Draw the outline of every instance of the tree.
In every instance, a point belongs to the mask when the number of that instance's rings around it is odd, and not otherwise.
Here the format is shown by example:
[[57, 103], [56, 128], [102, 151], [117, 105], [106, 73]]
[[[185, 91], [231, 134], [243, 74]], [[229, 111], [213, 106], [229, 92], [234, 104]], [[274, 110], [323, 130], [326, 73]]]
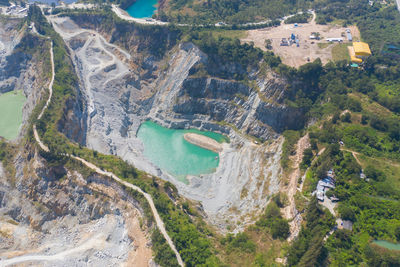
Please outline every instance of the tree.
[[376, 168], [375, 166], [369, 165], [365, 168], [364, 172], [367, 178], [374, 179], [372, 180], [379, 181], [384, 181], [386, 178], [385, 174], [381, 171]]
[[351, 123], [351, 116], [350, 112], [346, 112], [345, 114], [341, 116], [341, 121], [344, 122]]
[[303, 154], [303, 158], [301, 163], [301, 167], [302, 169], [306, 169], [311, 163], [311, 161], [314, 155], [312, 151], [312, 148], [308, 148], [304, 150]]
[[272, 48], [272, 43], [271, 39], [266, 39], [265, 41], [265, 45], [266, 49], [271, 50]]
[[396, 237], [397, 241], [400, 241], [400, 225], [398, 225], [395, 229], [394, 233]]
[[289, 236], [290, 232], [290, 229], [288, 221], [282, 218], [276, 218], [276, 219], [272, 221], [271, 228], [271, 233], [273, 238], [276, 239], [276, 238], [285, 239]]
[[355, 219], [355, 214], [351, 207], [350, 207], [343, 203], [342, 202], [339, 206], [339, 212], [341, 216], [341, 218], [345, 220], [349, 220], [354, 221]]

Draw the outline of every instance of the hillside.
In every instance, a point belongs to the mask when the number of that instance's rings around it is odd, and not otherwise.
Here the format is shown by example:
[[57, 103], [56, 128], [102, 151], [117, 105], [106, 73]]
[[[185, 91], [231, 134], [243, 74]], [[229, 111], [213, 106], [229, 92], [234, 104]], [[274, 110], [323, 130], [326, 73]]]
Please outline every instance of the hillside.
[[[170, 24], [162, 25], [141, 24], [122, 19], [108, 5], [91, 9], [58, 9], [51, 15], [44, 15], [38, 6], [30, 5], [27, 18], [1, 19], [0, 94], [22, 89], [26, 99], [19, 136], [14, 140], [0, 140], [0, 262], [11, 264], [65, 265], [198, 266], [400, 266], [400, 253], [396, 247], [400, 242], [400, 36], [400, 14], [392, 2], [370, 4], [346, 2], [347, 9], [338, 2], [323, 1], [279, 3], [260, 1], [172, 1], [160, 2], [158, 14], [173, 22], [208, 23], [223, 21], [234, 24], [278, 18], [311, 7], [317, 8], [311, 25], [330, 30], [359, 29], [359, 38], [370, 45], [373, 54], [358, 67], [350, 66], [347, 59], [315, 58], [312, 62], [290, 66], [263, 44], [254, 44], [238, 30]], [[147, 121], [172, 134], [171, 143], [164, 147], [158, 142], [154, 151], [175, 148], [193, 156], [175, 136], [190, 131], [219, 147], [207, 158], [196, 144], [191, 144], [198, 163], [205, 158], [213, 163], [213, 169], [179, 176], [169, 171], [149, 154], [149, 147], [139, 133]], [[255, 35], [267, 35], [284, 27], [277, 27], [251, 31]], [[173, 158], [173, 149], [166, 156]]]

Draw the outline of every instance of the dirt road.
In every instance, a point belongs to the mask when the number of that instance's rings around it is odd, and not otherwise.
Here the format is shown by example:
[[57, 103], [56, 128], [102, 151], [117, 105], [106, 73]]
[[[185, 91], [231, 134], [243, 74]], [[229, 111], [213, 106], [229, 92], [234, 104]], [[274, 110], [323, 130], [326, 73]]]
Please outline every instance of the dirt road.
[[[149, 204], [155, 220], [156, 224], [162, 235], [163, 235], [171, 249], [173, 250], [176, 256], [179, 265], [183, 267], [184, 265], [183, 261], [180, 255], [168, 234], [166, 230], [163, 222], [159, 215], [152, 198], [149, 194], [144, 192], [141, 188], [124, 181], [111, 172], [104, 171], [95, 165], [81, 158], [71, 155], [66, 155], [83, 163], [84, 165], [102, 175], [107, 176], [113, 179], [123, 185], [141, 193], [145, 197]], [[46, 103], [38, 117], [39, 120], [50, 103], [53, 89], [53, 85], [55, 73], [54, 65], [53, 46], [51, 44], [50, 53], [51, 57], [52, 75], [51, 81], [49, 85], [49, 97]], [[36, 129], [36, 125], [33, 125], [34, 136], [36, 141], [39, 145], [44, 151], [49, 152], [49, 148], [44, 144], [42, 142], [38, 134]], [[39, 257], [35, 260], [46, 260], [47, 258], [52, 256], [40, 256], [25, 256], [28, 257]], [[9, 258], [10, 262], [14, 259], [10, 259]]]
[[293, 163], [293, 171], [289, 175], [289, 185], [282, 190], [288, 195], [289, 205], [283, 209], [284, 217], [289, 220], [293, 220], [290, 223], [290, 235], [288, 239], [290, 242], [293, 238], [297, 236], [300, 230], [301, 222], [301, 216], [298, 212], [296, 208], [295, 201], [294, 197], [297, 191], [298, 184], [298, 180], [300, 176], [300, 164], [302, 160], [303, 156], [304, 150], [309, 147], [309, 138], [308, 134], [299, 139], [297, 144], [296, 153], [291, 159]]
[[9, 259], [2, 261], [0, 264], [1, 267], [6, 266], [13, 265], [25, 262], [44, 261], [52, 261], [63, 260], [70, 255], [85, 251], [90, 249], [97, 248], [101, 248], [103, 241], [106, 237], [103, 233], [99, 233], [94, 236], [82, 244], [78, 246], [53, 255], [29, 255], [19, 256]]

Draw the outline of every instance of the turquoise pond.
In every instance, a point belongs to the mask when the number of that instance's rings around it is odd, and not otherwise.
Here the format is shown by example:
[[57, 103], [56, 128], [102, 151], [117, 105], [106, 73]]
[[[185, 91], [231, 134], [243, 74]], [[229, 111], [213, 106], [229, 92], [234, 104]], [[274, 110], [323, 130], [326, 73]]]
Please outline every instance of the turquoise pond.
[[373, 243], [385, 248], [392, 250], [400, 250], [400, 244], [393, 243], [383, 240], [376, 240], [374, 241], [373, 242]]
[[138, 138], [144, 143], [144, 154], [147, 158], [161, 169], [183, 182], [187, 182], [186, 175], [194, 175], [205, 174], [214, 172], [219, 163], [219, 158], [217, 153], [207, 150], [187, 142], [184, 138], [184, 134], [190, 132], [202, 134], [214, 139], [219, 142], [228, 142], [227, 137], [213, 132], [205, 132], [192, 129], [188, 130], [184, 130], [168, 129], [150, 121], [145, 121], [140, 127], [137, 134]]
[[127, 13], [131, 16], [135, 18], [150, 18], [155, 12], [157, 8], [156, 7], [157, 2], [158, 4], [158, 0], [137, 0], [137, 1], [126, 9]]
[[15, 139], [18, 136], [21, 124], [22, 124], [22, 109], [26, 99], [21, 89], [17, 91], [13, 91], [2, 94], [0, 94], [0, 136], [1, 136], [9, 140]]

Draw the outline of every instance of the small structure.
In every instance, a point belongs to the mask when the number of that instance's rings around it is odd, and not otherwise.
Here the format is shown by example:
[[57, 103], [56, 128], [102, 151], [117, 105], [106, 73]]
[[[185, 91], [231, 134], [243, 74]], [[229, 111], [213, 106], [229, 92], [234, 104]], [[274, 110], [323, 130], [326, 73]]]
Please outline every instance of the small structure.
[[316, 188], [316, 189], [313, 194], [316, 194], [317, 199], [322, 202], [323, 202], [325, 197], [325, 193], [330, 189], [334, 189], [335, 187], [334, 171], [333, 170], [329, 170], [327, 173], [327, 177], [326, 177], [323, 179], [318, 181]]
[[341, 224], [342, 229], [346, 229], [347, 230], [352, 231], [352, 229], [353, 223], [351, 221], [347, 220], [343, 220]]
[[289, 43], [287, 39], [286, 38], [282, 38], [280, 45], [281, 46], [289, 46]]
[[329, 181], [329, 180], [325, 178], [324, 180], [320, 180], [318, 183], [317, 189], [318, 187], [319, 186], [320, 186], [324, 188], [335, 188], [334, 184]]
[[339, 38], [341, 37], [337, 38], [327, 38], [326, 41], [331, 42], [340, 42], [338, 43], [343, 42], [343, 38]]
[[348, 49], [350, 57], [352, 62], [358, 64], [363, 62], [363, 60], [364, 60], [372, 54], [368, 44], [363, 42], [353, 42], [353, 46], [349, 46]]
[[352, 41], [352, 36], [350, 32], [348, 32], [346, 33], [348, 41]]
[[364, 58], [368, 57], [372, 54], [370, 48], [368, 44], [363, 42], [353, 42], [353, 45], [356, 57], [360, 58]]
[[329, 199], [333, 202], [338, 202], [339, 200], [340, 199], [335, 196], [333, 196]]
[[366, 177], [365, 173], [363, 172], [363, 168], [360, 173], [360, 177], [361, 179], [365, 179]]
[[316, 195], [318, 200], [322, 202], [324, 201], [324, 193], [319, 191], [317, 191]]
[[218, 22], [214, 25], [217, 27], [226, 26], [226, 23], [222, 22]]

